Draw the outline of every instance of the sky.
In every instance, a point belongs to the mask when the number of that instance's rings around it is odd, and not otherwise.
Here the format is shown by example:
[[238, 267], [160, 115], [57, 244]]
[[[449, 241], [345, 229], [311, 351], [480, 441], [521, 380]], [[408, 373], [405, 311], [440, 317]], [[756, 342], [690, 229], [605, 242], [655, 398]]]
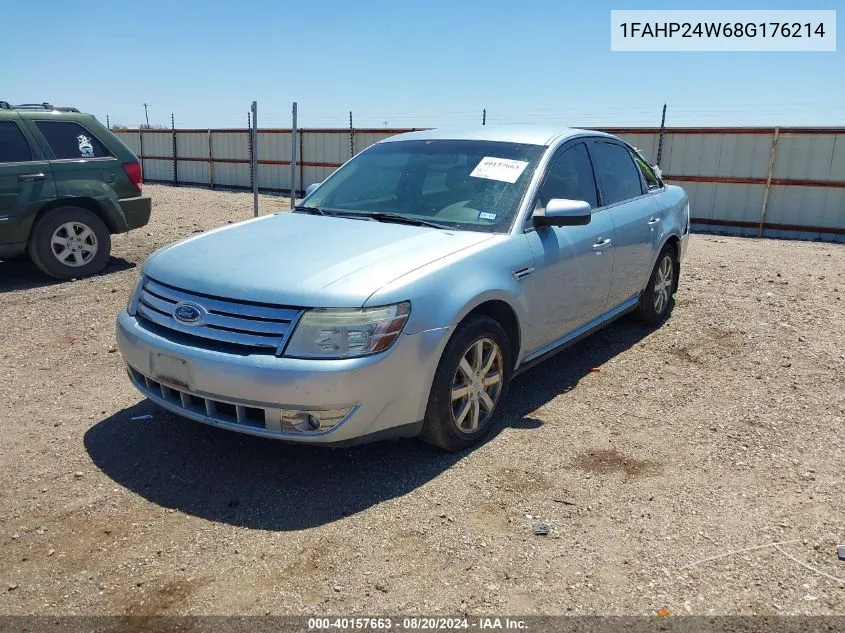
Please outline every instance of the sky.
[[795, 1], [689, 2], [681, 0], [640, 3], [519, 0], [305, 1], [145, 1], [127, 2], [43, 0], [6, 3], [4, 10], [4, 32], [0, 42], [0, 99], [15, 103], [48, 101], [93, 113], [101, 120], [133, 127], [144, 121], [144, 103], [148, 104], [149, 123], [169, 125], [172, 112], [177, 127], [245, 127], [251, 101], [258, 101], [259, 127], [289, 127], [292, 102], [297, 101], [300, 127], [346, 127], [351, 110], [355, 127], [420, 127], [477, 124], [486, 108], [488, 124], [536, 123], [579, 127], [658, 126], [663, 103], [667, 104], [667, 126], [796, 125], [845, 126], [845, 42], [839, 42], [837, 52], [658, 52], [610, 52], [610, 9], [835, 9], [838, 2], [807, 6]]

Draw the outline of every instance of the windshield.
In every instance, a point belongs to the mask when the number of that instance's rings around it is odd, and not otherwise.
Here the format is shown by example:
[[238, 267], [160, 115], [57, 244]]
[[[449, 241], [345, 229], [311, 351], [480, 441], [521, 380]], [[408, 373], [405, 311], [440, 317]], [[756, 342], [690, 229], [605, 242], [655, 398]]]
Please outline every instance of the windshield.
[[491, 232], [505, 232], [509, 230], [534, 169], [545, 147], [536, 145], [467, 140], [418, 140], [381, 143], [372, 146], [337, 171], [304, 201], [303, 206], [319, 208], [329, 213], [380, 214], [393, 214], [416, 220], [430, 221], [447, 228]]

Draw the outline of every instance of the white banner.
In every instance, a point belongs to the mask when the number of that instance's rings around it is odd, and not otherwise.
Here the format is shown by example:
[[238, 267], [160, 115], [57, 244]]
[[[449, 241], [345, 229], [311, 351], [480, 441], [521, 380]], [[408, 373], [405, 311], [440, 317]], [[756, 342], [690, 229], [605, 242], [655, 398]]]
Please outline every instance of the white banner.
[[836, 51], [836, 10], [611, 10], [611, 51]]

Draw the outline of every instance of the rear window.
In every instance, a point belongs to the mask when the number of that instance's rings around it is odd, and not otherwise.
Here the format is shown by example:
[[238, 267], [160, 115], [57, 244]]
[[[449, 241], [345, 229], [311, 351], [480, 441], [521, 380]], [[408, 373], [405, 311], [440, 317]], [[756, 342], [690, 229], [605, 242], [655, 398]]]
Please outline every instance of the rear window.
[[70, 121], [35, 121], [36, 125], [51, 148], [56, 159], [78, 159], [108, 157], [112, 156], [111, 152], [88, 130], [80, 124]]
[[28, 143], [17, 123], [10, 121], [0, 121], [0, 163], [26, 162], [31, 160], [31, 151]]

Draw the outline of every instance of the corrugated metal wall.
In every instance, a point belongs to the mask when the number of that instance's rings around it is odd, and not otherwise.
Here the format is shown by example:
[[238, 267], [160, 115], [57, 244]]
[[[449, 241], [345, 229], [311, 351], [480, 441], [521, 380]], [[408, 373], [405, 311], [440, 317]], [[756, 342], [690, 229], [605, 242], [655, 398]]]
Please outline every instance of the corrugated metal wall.
[[[773, 237], [845, 241], [845, 128], [779, 128], [771, 172], [769, 166], [776, 129], [756, 128], [679, 128], [666, 130], [663, 143], [661, 167], [666, 180], [683, 186], [690, 196], [694, 228], [746, 235], [759, 235], [765, 195], [768, 188], [763, 235]], [[178, 183], [251, 189], [249, 132], [245, 129], [217, 130], [116, 131], [134, 152], [143, 158], [144, 178], [149, 181], [174, 182], [174, 171]], [[381, 139], [407, 130], [361, 129], [351, 134], [348, 129], [326, 129], [300, 130], [297, 139], [298, 162], [295, 182], [291, 184], [291, 131], [283, 129], [267, 129], [258, 133], [258, 185], [262, 191], [289, 192], [292, 187], [301, 193], [310, 183], [322, 181], [346, 160]], [[627, 140], [653, 162], [658, 158], [659, 129], [607, 129]]]

